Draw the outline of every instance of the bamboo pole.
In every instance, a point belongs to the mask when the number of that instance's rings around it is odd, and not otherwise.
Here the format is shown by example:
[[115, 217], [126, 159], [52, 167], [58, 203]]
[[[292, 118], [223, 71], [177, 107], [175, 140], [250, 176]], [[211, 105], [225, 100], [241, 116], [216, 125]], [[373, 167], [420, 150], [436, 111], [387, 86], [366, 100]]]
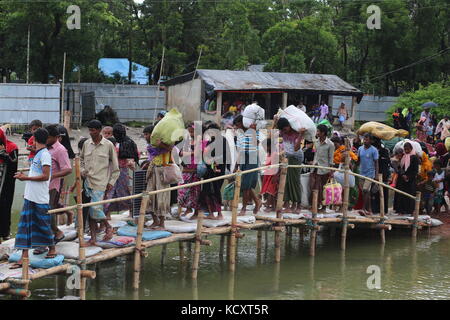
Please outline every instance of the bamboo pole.
[[138, 222], [136, 241], [134, 259], [134, 272], [133, 289], [137, 290], [139, 287], [141, 264], [142, 264], [141, 260], [143, 252], [142, 241], [143, 232], [145, 221], [145, 214], [148, 206], [149, 196], [146, 194], [143, 198], [141, 203]]
[[[318, 190], [313, 190], [312, 207], [312, 220], [313, 224], [315, 222], [317, 218], [318, 204]], [[314, 226], [311, 230], [310, 247], [310, 256], [314, 257], [315, 255], [316, 241], [317, 234], [317, 230]]]
[[236, 256], [236, 235], [238, 230], [236, 226], [237, 222], [237, 215], [239, 200], [240, 198], [241, 182], [242, 177], [240, 169], [239, 171], [238, 169], [235, 183], [234, 198], [232, 204], [232, 220], [231, 224], [232, 228], [230, 236], [230, 240], [229, 265], [229, 269], [231, 272], [235, 272]]
[[[285, 156], [282, 161], [282, 165], [280, 175], [276, 207], [276, 216], [278, 220], [282, 218], [281, 212], [283, 207], [286, 182], [288, 165], [288, 161]], [[280, 231], [275, 231], [274, 239], [275, 245], [275, 262], [278, 263], [282, 260], [281, 259]], [[279, 226], [278, 222], [275, 226]]]
[[220, 238], [219, 256], [219, 258], [222, 262], [224, 253], [225, 239], [225, 235], [221, 235]]
[[[379, 186], [380, 198], [380, 216], [384, 224], [385, 213], [384, 198], [384, 190], [382, 185]], [[381, 243], [384, 244], [385, 244], [385, 229], [381, 227], [380, 231]], [[383, 175], [381, 174], [379, 174], [378, 178], [380, 182], [383, 182]]]
[[179, 250], [180, 262], [183, 263], [185, 258], [184, 253], [184, 243], [181, 241], [179, 241]]
[[198, 215], [197, 222], [196, 239], [195, 243], [194, 256], [192, 268], [192, 279], [195, 280], [197, 279], [199, 266], [200, 254], [201, 247], [202, 243], [202, 225], [204, 213], [201, 209]]
[[30, 280], [33, 280], [45, 277], [46, 276], [61, 273], [66, 272], [71, 265], [72, 264], [65, 264], [60, 266], [59, 266], [48, 269], [46, 269], [30, 275]]
[[261, 254], [262, 238], [262, 232], [263, 231], [259, 230], [257, 232], [257, 243], [256, 247], [257, 251], [257, 257], [260, 258]]
[[[29, 280], [29, 259], [28, 257], [24, 258], [23, 256], [22, 261], [22, 280], [26, 280], [25, 281]], [[23, 288], [24, 290], [28, 290], [28, 283], [26, 283]]]
[[164, 265], [166, 259], [167, 251], [167, 246], [165, 243], [162, 247], [161, 254], [161, 265]]
[[417, 192], [415, 200], [415, 209], [413, 215], [414, 218], [412, 228], [412, 236], [415, 240], [417, 237], [417, 231], [419, 226], [418, 223], [418, 219], [420, 210], [421, 194], [420, 192]]
[[[79, 243], [79, 256], [78, 260], [81, 264], [81, 269], [84, 270], [86, 269], [85, 259], [86, 259], [84, 244], [84, 223], [83, 219], [82, 198], [81, 172], [80, 162], [80, 158], [77, 156], [75, 159], [76, 186], [77, 198], [77, 231]], [[80, 276], [80, 286], [79, 290], [80, 294], [80, 299], [85, 301], [86, 297], [86, 278]]]
[[343, 214], [342, 222], [341, 241], [341, 250], [346, 250], [346, 244], [348, 225], [348, 218], [349, 196], [350, 190], [349, 186], [349, 182], [350, 160], [350, 147], [348, 139], [345, 139], [346, 152], [345, 153], [345, 166], [344, 181], [343, 204], [343, 208], [342, 206]]

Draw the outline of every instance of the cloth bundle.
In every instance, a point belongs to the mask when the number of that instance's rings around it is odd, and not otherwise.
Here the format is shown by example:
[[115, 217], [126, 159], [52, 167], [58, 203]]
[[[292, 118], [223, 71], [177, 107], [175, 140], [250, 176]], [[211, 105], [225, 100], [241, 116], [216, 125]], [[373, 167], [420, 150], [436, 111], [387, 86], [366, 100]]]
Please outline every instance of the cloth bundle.
[[277, 115], [280, 117], [286, 118], [289, 122], [293, 130], [298, 131], [303, 128], [306, 129], [305, 136], [305, 140], [313, 141], [316, 135], [317, 129], [315, 124], [309, 116], [304, 112], [293, 105], [291, 105], [284, 110], [280, 109]]

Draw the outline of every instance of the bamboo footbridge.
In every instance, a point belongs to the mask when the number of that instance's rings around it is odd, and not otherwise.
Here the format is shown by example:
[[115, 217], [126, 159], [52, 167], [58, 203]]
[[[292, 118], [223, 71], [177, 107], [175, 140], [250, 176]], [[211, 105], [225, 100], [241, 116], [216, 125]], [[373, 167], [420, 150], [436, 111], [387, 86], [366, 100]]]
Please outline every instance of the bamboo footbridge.
[[[0, 283], [0, 292], [26, 299], [32, 294], [29, 288], [31, 281], [51, 275], [66, 273], [75, 265], [81, 269], [79, 276], [79, 295], [81, 300], [86, 300], [86, 280], [96, 278], [95, 271], [87, 270], [87, 265], [109, 260], [121, 256], [134, 254], [134, 265], [133, 288], [138, 293], [143, 258], [147, 257], [146, 250], [153, 247], [163, 246], [161, 261], [165, 258], [167, 245], [173, 243], [179, 243], [180, 262], [184, 263], [186, 246], [190, 249], [193, 242], [195, 245], [192, 260], [192, 280], [197, 279], [200, 262], [201, 246], [211, 246], [211, 241], [206, 239], [210, 235], [220, 235], [220, 241], [219, 256], [222, 257], [226, 245], [229, 271], [234, 273], [236, 268], [237, 241], [245, 236], [240, 230], [257, 230], [256, 252], [260, 255], [263, 231], [270, 231], [274, 232], [275, 263], [281, 263], [281, 234], [286, 233], [286, 240], [291, 237], [293, 228], [297, 228], [301, 239], [309, 231], [309, 254], [314, 257], [316, 253], [316, 242], [318, 233], [328, 224], [341, 229], [340, 246], [342, 250], [346, 251], [347, 233], [348, 229], [353, 229], [359, 226], [379, 230], [382, 245], [386, 242], [385, 232], [395, 227], [400, 228], [410, 228], [412, 232], [412, 238], [416, 240], [418, 230], [424, 227], [432, 227], [426, 222], [419, 221], [419, 215], [421, 194], [411, 195], [383, 183], [380, 174], [377, 180], [364, 177], [351, 171], [349, 166], [350, 158], [346, 151], [344, 169], [333, 168], [308, 165], [288, 165], [286, 158], [279, 164], [266, 166], [246, 171], [238, 171], [234, 173], [202, 181], [125, 197], [84, 204], [81, 202], [82, 196], [80, 162], [78, 156], [75, 160], [77, 204], [63, 208], [49, 211], [50, 215], [70, 210], [76, 210], [78, 223], [77, 228], [77, 235], [79, 243], [84, 243], [83, 220], [83, 208], [121, 201], [142, 198], [139, 215], [137, 221], [137, 234], [135, 244], [129, 247], [108, 249], [87, 258], [85, 248], [79, 246], [79, 259], [65, 259], [62, 265], [46, 269], [35, 269], [33, 274], [29, 274], [29, 258], [24, 258], [22, 262], [22, 278], [8, 278]], [[142, 240], [145, 222], [145, 215], [150, 196], [165, 192], [196, 186], [215, 181], [235, 178], [235, 190], [240, 190], [242, 175], [248, 173], [261, 171], [275, 168], [281, 168], [279, 190], [276, 203], [276, 216], [257, 214], [255, 223], [251, 224], [238, 223], [238, 208], [240, 197], [240, 192], [234, 192], [234, 198], [232, 204], [231, 226], [208, 228], [203, 226], [203, 212], [199, 212], [195, 233], [177, 233], [162, 239], [147, 241]], [[287, 172], [287, 168], [321, 168], [344, 173], [342, 216], [330, 218], [318, 216], [318, 191], [313, 189], [311, 212], [310, 216], [302, 219], [283, 218], [282, 212]], [[349, 179], [350, 175], [373, 182], [379, 186], [380, 198], [380, 214], [368, 217], [359, 217], [349, 216]], [[384, 214], [384, 187], [415, 200], [415, 208], [412, 219], [402, 220], [391, 219]]]

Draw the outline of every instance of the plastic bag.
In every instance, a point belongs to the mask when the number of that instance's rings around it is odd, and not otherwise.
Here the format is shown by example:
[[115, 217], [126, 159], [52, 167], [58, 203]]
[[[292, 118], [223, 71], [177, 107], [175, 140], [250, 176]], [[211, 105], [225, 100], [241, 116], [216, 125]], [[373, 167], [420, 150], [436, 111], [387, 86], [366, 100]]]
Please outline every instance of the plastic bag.
[[173, 145], [184, 137], [185, 129], [183, 120], [182, 115], [178, 110], [174, 108], [169, 111], [162, 120], [158, 122], [153, 131], [151, 135], [151, 144], [156, 147], [157, 140], [161, 140], [164, 143], [168, 145]]
[[[334, 179], [342, 186], [346, 185], [344, 183], [345, 173], [336, 171], [335, 173], [334, 171]], [[349, 187], [351, 188], [355, 187], [355, 176], [349, 174]], [[340, 169], [343, 169], [343, 167], [344, 166], [340, 165]]]
[[176, 184], [183, 183], [183, 180], [181, 171], [177, 164], [171, 164], [163, 167], [163, 183], [166, 184]]
[[304, 112], [296, 107], [292, 105], [284, 110], [280, 109], [277, 115], [280, 117], [286, 118], [289, 122], [293, 130], [298, 131], [302, 128], [306, 129], [305, 136], [305, 140], [313, 141], [316, 135], [317, 131], [316, 125], [308, 115]]
[[301, 206], [304, 208], [309, 208], [310, 206], [310, 200], [309, 202], [311, 192], [310, 189], [309, 182], [310, 184], [310, 173], [305, 173], [307, 174], [301, 174], [300, 177], [301, 197]]
[[327, 206], [330, 205], [338, 205], [342, 204], [342, 186], [338, 183], [337, 183], [335, 179], [330, 179], [328, 183], [324, 186], [323, 191], [323, 205]]
[[197, 176], [200, 178], [204, 178], [202, 177], [206, 174], [207, 170], [207, 167], [205, 163], [203, 162], [202, 162], [197, 165]]
[[390, 140], [396, 137], [406, 137], [410, 134], [405, 130], [398, 130], [384, 124], [376, 122], [367, 122], [360, 127], [357, 131], [357, 135], [364, 135], [365, 133], [369, 133], [378, 138], [382, 140]]
[[256, 123], [256, 129], [259, 130], [265, 128], [267, 123], [265, 120], [265, 111], [263, 108], [256, 104], [251, 104], [246, 107], [242, 113], [243, 119], [243, 123], [244, 127], [248, 129], [251, 125]]

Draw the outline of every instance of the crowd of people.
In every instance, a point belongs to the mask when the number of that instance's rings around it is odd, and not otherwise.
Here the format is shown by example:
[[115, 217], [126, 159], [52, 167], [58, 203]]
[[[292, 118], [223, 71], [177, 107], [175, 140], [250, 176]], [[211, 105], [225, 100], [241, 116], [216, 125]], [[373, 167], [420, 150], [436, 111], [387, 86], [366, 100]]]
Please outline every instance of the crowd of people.
[[[81, 139], [78, 144], [83, 189], [82, 198], [83, 203], [130, 196], [130, 170], [146, 170], [147, 191], [161, 190], [170, 187], [165, 178], [166, 167], [173, 163], [179, 164], [184, 184], [217, 177], [239, 170], [244, 171], [281, 162], [285, 157], [291, 166], [304, 164], [320, 166], [316, 169], [288, 167], [284, 195], [283, 212], [298, 214], [312, 203], [312, 190], [318, 190], [319, 212], [326, 212], [328, 206], [324, 200], [324, 186], [333, 179], [339, 179], [331, 167], [343, 168], [348, 152], [351, 170], [371, 179], [377, 179], [380, 173], [384, 182], [415, 197], [417, 190], [422, 192], [422, 211], [439, 214], [443, 205], [448, 213], [445, 196], [449, 189], [450, 166], [449, 153], [445, 145], [445, 139], [449, 139], [450, 122], [447, 116], [434, 127], [431, 113], [426, 109], [418, 120], [416, 137], [422, 150], [416, 150], [409, 141], [392, 153], [381, 140], [369, 134], [348, 140], [338, 132], [323, 124], [318, 124], [314, 141], [305, 139], [306, 129], [294, 130], [288, 119], [275, 115], [272, 130], [260, 131], [255, 124], [245, 128], [242, 114], [232, 117], [232, 123], [222, 127], [211, 121], [202, 124], [200, 130], [196, 130], [195, 123], [187, 123], [185, 139], [169, 145], [160, 141], [150, 143], [156, 124], [143, 129], [143, 136], [147, 143], [146, 160], [141, 163], [137, 144], [128, 136], [126, 127], [120, 123], [104, 127], [100, 120], [91, 120], [87, 125], [90, 137]], [[15, 180], [25, 181], [24, 203], [17, 232], [15, 246], [23, 251], [23, 257], [27, 257], [29, 249], [34, 249], [35, 254], [45, 254], [48, 259], [56, 256], [55, 245], [64, 239], [64, 233], [58, 228], [57, 216], [46, 214], [49, 210], [63, 207], [61, 200], [63, 180], [72, 173], [71, 159], [75, 158], [66, 129], [59, 125], [49, 125], [44, 128], [40, 120], [30, 122], [31, 137], [27, 140], [30, 168], [28, 174], [17, 172], [18, 148], [0, 129], [0, 236], [4, 241], [10, 237], [11, 207], [14, 195]], [[203, 211], [208, 219], [223, 219], [223, 209], [233, 197], [235, 181], [227, 179], [180, 189], [175, 194], [168, 191], [150, 197], [147, 211], [153, 218], [152, 230], [165, 230], [165, 217], [171, 210], [171, 204], [178, 203], [182, 215], [192, 214], [191, 220]], [[242, 207], [238, 215], [245, 215], [249, 205], [254, 204], [253, 213], [275, 210], [279, 186], [280, 169], [273, 169], [243, 174], [241, 184]], [[131, 210], [131, 200], [84, 208], [82, 217], [91, 239], [84, 246], [96, 245], [98, 234], [104, 232], [103, 242], [114, 237], [110, 223], [111, 213]], [[380, 212], [379, 186], [363, 178], [350, 183], [350, 208], [357, 210], [363, 216]], [[413, 215], [415, 200], [395, 192], [393, 209], [396, 214]], [[401, 117], [396, 113], [400, 125], [412, 132], [413, 117]], [[330, 111], [324, 102], [317, 115], [319, 120], [327, 116]], [[235, 145], [221, 133], [224, 128], [232, 129]], [[389, 208], [389, 191], [385, 188], [385, 211]], [[338, 111], [344, 121], [347, 117], [344, 104]], [[309, 182], [307, 189], [301, 181], [307, 174]], [[66, 212], [69, 223], [73, 220], [72, 212]], [[160, 113], [157, 121], [164, 119], [165, 113]], [[261, 159], [261, 148], [264, 148], [265, 159]], [[200, 162], [196, 160], [200, 151]], [[74, 184], [69, 191], [76, 190]], [[426, 131], [426, 139], [421, 135]]]

